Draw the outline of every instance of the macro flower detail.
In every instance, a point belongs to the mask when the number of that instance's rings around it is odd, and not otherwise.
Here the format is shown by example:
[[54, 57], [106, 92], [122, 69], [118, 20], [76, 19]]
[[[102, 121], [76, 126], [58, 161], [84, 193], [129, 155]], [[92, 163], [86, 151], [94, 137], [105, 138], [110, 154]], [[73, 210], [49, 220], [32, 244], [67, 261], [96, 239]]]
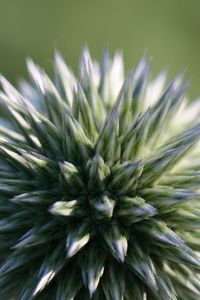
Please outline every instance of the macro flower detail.
[[200, 196], [199, 192], [200, 176], [200, 99], [189, 102], [186, 95], [188, 84], [182, 73], [170, 82], [166, 84], [166, 71], [151, 80], [149, 60], [144, 56], [135, 69], [124, 78], [123, 59], [121, 53], [116, 53], [113, 59], [106, 50], [99, 64], [91, 58], [89, 52], [86, 48], [82, 54], [78, 80], [67, 66], [59, 53], [55, 54], [53, 80], [43, 70], [29, 59], [27, 62], [30, 81], [20, 81], [19, 92], [3, 77], [1, 77], [0, 110], [0, 255], [1, 259], [0, 274], [0, 293], [3, 299], [11, 299], [14, 290], [16, 299], [81, 300], [86, 299], [103, 300], [198, 300], [200, 296]]

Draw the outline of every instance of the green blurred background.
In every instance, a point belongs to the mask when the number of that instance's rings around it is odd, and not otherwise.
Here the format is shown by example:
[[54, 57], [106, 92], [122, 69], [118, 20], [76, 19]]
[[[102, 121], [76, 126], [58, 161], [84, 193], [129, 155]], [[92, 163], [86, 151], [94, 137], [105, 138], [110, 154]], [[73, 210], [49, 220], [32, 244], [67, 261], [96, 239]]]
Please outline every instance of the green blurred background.
[[147, 52], [153, 59], [153, 73], [165, 68], [169, 69], [170, 77], [180, 71], [186, 68], [186, 76], [192, 79], [190, 94], [193, 98], [200, 94], [200, 0], [194, 0], [78, 0], [0, 0], [0, 70], [10, 81], [14, 82], [21, 76], [26, 76], [25, 57], [30, 56], [50, 72], [52, 67], [51, 59], [55, 48], [59, 49], [67, 61], [77, 73], [80, 51], [84, 45], [88, 45], [91, 50], [93, 56], [99, 59], [104, 47], [108, 46], [112, 52], [116, 49], [123, 49], [127, 71], [135, 64], [143, 53]]

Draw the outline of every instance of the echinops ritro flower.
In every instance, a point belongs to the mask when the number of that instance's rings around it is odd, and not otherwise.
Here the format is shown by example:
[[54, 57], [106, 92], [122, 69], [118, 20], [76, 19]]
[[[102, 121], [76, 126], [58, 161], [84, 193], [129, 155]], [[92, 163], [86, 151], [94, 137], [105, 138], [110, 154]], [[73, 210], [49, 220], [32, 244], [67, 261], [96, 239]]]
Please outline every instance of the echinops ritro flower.
[[53, 80], [43, 70], [29, 59], [27, 63], [31, 82], [21, 81], [18, 92], [4, 77], [1, 77], [0, 108], [0, 255], [1, 262], [0, 273], [0, 292], [2, 299], [29, 300], [33, 299], [60, 300], [196, 300], [200, 299], [200, 196], [199, 192], [200, 178], [200, 100], [189, 102], [185, 94], [188, 84], [182, 73], [170, 82], [166, 84], [166, 71], [162, 72], [153, 80], [149, 73], [150, 64], [148, 58], [143, 57], [135, 69], [124, 78], [123, 59], [121, 53], [116, 53], [113, 59], [105, 50], [100, 64], [91, 59], [89, 52], [86, 48], [82, 54], [78, 80], [67, 66], [59, 53], [55, 54]]

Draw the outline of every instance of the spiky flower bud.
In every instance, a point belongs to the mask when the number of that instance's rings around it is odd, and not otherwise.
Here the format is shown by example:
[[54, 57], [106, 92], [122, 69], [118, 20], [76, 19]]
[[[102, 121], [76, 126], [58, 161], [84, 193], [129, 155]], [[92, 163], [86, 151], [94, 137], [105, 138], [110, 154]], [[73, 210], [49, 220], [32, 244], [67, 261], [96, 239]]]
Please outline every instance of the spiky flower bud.
[[102, 300], [195, 300], [200, 299], [200, 196], [199, 192], [200, 176], [200, 101], [188, 102], [185, 94], [188, 83], [184, 81], [182, 74], [166, 85], [166, 71], [153, 80], [149, 79], [149, 61], [145, 56], [124, 81], [122, 56], [118, 53], [112, 59], [106, 50], [99, 65], [93, 61], [87, 48], [81, 57], [79, 81], [65, 64], [60, 55], [56, 52], [54, 64], [54, 80], [52, 81], [40, 67], [28, 59], [28, 69], [32, 84], [25, 81], [21, 83], [19, 92], [1, 76], [0, 159], [0, 255], [1, 259], [0, 276], [0, 292], [2, 299], [10, 299], [10, 290], [15, 291], [15, 299], [81, 300], [85, 299]]

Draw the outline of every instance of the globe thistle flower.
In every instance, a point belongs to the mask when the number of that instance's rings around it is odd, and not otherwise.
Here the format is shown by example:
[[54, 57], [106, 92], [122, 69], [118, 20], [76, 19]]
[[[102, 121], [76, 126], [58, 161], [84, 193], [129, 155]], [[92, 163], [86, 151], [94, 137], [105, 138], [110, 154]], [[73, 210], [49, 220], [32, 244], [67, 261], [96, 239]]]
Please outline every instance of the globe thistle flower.
[[0, 276], [0, 292], [2, 299], [11, 299], [11, 291], [16, 293], [14, 299], [27, 300], [34, 299], [63, 300], [78, 299], [109, 300], [196, 300], [200, 298], [200, 203], [199, 199], [200, 167], [199, 155], [200, 151], [200, 103], [198, 99], [190, 103], [185, 95], [189, 83], [183, 79], [183, 73], [167, 84], [165, 71], [152, 80], [149, 75], [150, 61], [144, 56], [135, 69], [124, 79], [123, 61], [121, 53], [117, 53], [112, 60], [108, 52], [104, 52], [100, 65], [91, 59], [89, 51], [84, 49], [80, 64], [80, 75], [78, 80], [64, 62], [60, 54], [56, 53], [54, 63], [54, 77], [52, 81], [43, 70], [29, 59], [27, 63], [31, 82], [21, 81], [19, 93], [5, 78], [1, 77], [2, 90], [0, 94], [1, 115], [0, 120], [0, 255], [1, 259]]

